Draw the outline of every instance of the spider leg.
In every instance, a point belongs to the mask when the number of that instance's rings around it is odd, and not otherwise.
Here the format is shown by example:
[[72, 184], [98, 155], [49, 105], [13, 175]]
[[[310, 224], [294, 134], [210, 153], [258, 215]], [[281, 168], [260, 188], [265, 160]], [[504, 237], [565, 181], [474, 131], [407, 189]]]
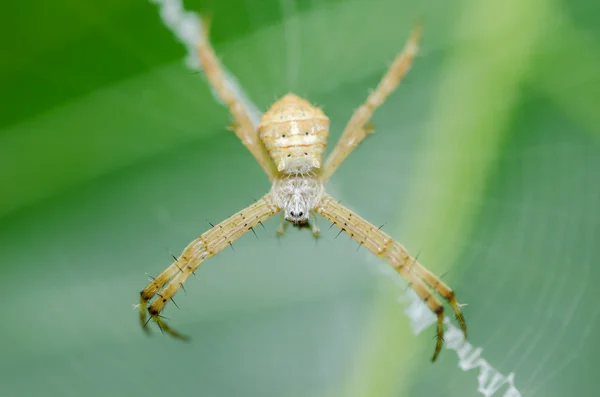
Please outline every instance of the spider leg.
[[437, 341], [432, 361], [436, 360], [442, 347], [444, 330], [444, 308], [431, 290], [435, 291], [448, 302], [454, 312], [466, 338], [467, 334], [466, 325], [459, 305], [452, 290], [410, 255], [404, 247], [379, 228], [357, 215], [330, 196], [326, 194], [314, 210], [319, 214], [334, 224], [376, 255], [387, 260], [408, 283], [421, 299], [437, 317]]
[[258, 133], [250, 117], [248, 110], [232, 89], [226, 78], [221, 65], [208, 39], [209, 34], [210, 20], [204, 17], [202, 20], [203, 32], [199, 38], [198, 51], [198, 56], [203, 68], [205, 75], [219, 98], [226, 104], [235, 120], [230, 127], [246, 147], [252, 154], [271, 180], [275, 177], [276, 171], [272, 161], [262, 142], [259, 138]]
[[193, 274], [202, 262], [208, 258], [217, 254], [261, 222], [271, 217], [280, 211], [271, 198], [269, 193], [261, 199], [215, 226], [190, 243], [173, 263], [150, 283], [140, 294], [140, 321], [143, 328], [147, 330], [146, 310], [150, 315], [150, 319], [156, 323], [161, 330], [179, 339], [187, 339], [187, 337], [176, 331], [167, 324], [161, 314], [166, 303], [171, 300], [178, 290], [183, 287], [184, 282]]
[[285, 233], [288, 223], [285, 219], [284, 217], [284, 213], [281, 214], [280, 222], [276, 230], [276, 233], [277, 237], [282, 237]]
[[467, 332], [466, 323], [458, 302], [455, 296], [454, 291], [439, 278], [417, 261], [413, 260], [411, 263], [412, 271], [421, 279], [426, 283], [449, 304], [455, 314], [456, 319], [460, 326], [466, 340], [467, 338]]
[[408, 71], [417, 52], [422, 29], [419, 23], [413, 29], [409, 38], [404, 48], [396, 57], [374, 91], [369, 94], [365, 103], [355, 110], [332, 152], [327, 158], [323, 168], [322, 178], [325, 183], [331, 176], [343, 161], [365, 138], [368, 135], [374, 131], [374, 127], [368, 123], [376, 109], [384, 103], [386, 99], [398, 86], [401, 81]]
[[431, 361], [436, 361], [443, 344], [444, 327], [443, 323], [444, 319], [444, 307], [431, 291], [427, 285], [420, 279], [417, 276], [408, 266], [394, 266], [399, 274], [407, 281], [409, 286], [416, 292], [419, 297], [437, 317], [436, 340], [436, 344], [433, 356], [432, 356]]
[[317, 239], [320, 237], [320, 229], [317, 224], [317, 219], [314, 211], [311, 211], [310, 215], [311, 221], [311, 230], [314, 238]]
[[149, 305], [150, 300], [156, 296], [161, 297], [159, 293], [163, 286], [169, 282], [178, 272], [183, 272], [183, 268], [187, 266], [186, 258], [191, 257], [192, 251], [188, 248], [201, 240], [196, 238], [186, 249], [179, 258], [175, 257], [173, 263], [155, 278], [152, 278], [151, 282], [145, 289], [140, 292], [140, 301], [139, 305], [140, 317], [140, 323], [145, 331], [149, 332], [147, 325], [150, 319], [147, 319], [148, 303]]

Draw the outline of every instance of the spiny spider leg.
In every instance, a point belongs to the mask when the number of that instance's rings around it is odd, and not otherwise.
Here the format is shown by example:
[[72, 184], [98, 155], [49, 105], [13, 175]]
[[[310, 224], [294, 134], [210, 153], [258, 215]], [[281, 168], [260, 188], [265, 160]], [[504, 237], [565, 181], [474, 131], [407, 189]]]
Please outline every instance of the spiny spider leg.
[[248, 111], [236, 96], [226, 80], [220, 63], [208, 39], [210, 22], [209, 18], [202, 18], [202, 24], [204, 32], [200, 37], [198, 47], [198, 56], [203, 68], [205, 74], [212, 87], [221, 99], [228, 107], [235, 120], [232, 124], [231, 128], [256, 159], [267, 175], [270, 181], [274, 178], [276, 174], [275, 168], [271, 159], [259, 137], [257, 130], [253, 124]]
[[243, 235], [262, 222], [278, 213], [281, 209], [275, 205], [269, 193], [261, 199], [222, 222], [203, 234], [188, 245], [174, 263], [153, 280], [140, 294], [140, 321], [143, 328], [147, 328], [146, 310], [148, 311], [152, 320], [164, 331], [177, 338], [185, 339], [188, 338], [169, 327], [160, 315], [166, 303], [173, 297], [190, 275], [194, 273], [201, 263], [208, 258], [217, 254]]
[[[454, 291], [440, 279], [415, 259], [413, 261], [412, 269], [415, 274], [426, 283], [449, 304], [455, 314], [456, 320], [457, 320], [466, 339], [467, 339], [467, 331], [465, 319], [460, 308], [461, 306], [456, 299]], [[406, 251], [404, 247], [401, 248]]]
[[437, 358], [442, 346], [444, 330], [443, 326], [444, 314], [444, 307], [431, 291], [430, 288], [434, 290], [449, 303], [455, 314], [466, 339], [467, 333], [464, 318], [453, 291], [409, 254], [406, 249], [379, 228], [373, 225], [345, 207], [329, 195], [325, 194], [314, 211], [333, 223], [376, 255], [387, 260], [409, 284], [412, 288], [427, 305], [431, 311], [437, 315], [437, 342], [432, 361]]
[[417, 52], [422, 29], [420, 22], [414, 27], [408, 40], [404, 48], [396, 57], [390, 66], [375, 90], [371, 92], [363, 105], [356, 109], [331, 153], [327, 158], [323, 170], [322, 179], [324, 183], [327, 181], [347, 156], [352, 152], [367, 135], [373, 132], [373, 126], [367, 124], [376, 109], [384, 103], [386, 99], [398, 86], [401, 81], [408, 71]]

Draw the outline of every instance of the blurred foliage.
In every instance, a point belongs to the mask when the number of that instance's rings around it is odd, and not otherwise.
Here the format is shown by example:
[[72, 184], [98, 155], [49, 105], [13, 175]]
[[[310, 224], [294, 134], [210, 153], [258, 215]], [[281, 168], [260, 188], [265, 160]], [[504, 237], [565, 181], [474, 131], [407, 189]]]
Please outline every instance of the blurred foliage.
[[[2, 28], [0, 78], [3, 94], [0, 131], [0, 276], [4, 283], [4, 321], [0, 363], [2, 395], [104, 396], [161, 394], [233, 396], [454, 396], [477, 395], [476, 372], [460, 372], [453, 352], [446, 350], [432, 366], [433, 332], [414, 337], [396, 299], [403, 291], [373, 266], [366, 251], [331, 229], [315, 244], [307, 231], [290, 229], [280, 242], [274, 236], [277, 218], [239, 242], [202, 266], [198, 277], [166, 312], [174, 326], [193, 337], [188, 345], [157, 334], [146, 338], [131, 307], [147, 280], [143, 273], [157, 274], [193, 238], [266, 192], [269, 183], [235, 136], [225, 130], [230, 116], [214, 99], [203, 79], [183, 66], [184, 50], [161, 23], [155, 6], [144, 1], [108, 0], [96, 4], [67, 0], [7, 3]], [[423, 51], [402, 86], [374, 116], [377, 131], [338, 170], [327, 188], [345, 203], [392, 234], [455, 288], [465, 308], [472, 344], [484, 347], [484, 357], [505, 375], [514, 370], [522, 395], [591, 395], [595, 387], [600, 312], [595, 302], [600, 214], [600, 120], [597, 106], [600, 95], [600, 9], [594, 0], [462, 1], [302, 1], [194, 0], [185, 6], [214, 17], [212, 40], [223, 61], [262, 109], [289, 89], [324, 107], [332, 121], [332, 140], [401, 47], [416, 16], [424, 17]]]

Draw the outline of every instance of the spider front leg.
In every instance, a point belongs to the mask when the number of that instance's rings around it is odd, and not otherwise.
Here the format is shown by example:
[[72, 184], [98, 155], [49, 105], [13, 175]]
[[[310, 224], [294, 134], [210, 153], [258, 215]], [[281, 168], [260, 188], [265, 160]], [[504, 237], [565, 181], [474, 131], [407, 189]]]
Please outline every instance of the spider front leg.
[[431, 290], [434, 291], [447, 301], [454, 312], [466, 339], [467, 335], [466, 323], [454, 293], [448, 286], [411, 256], [404, 247], [378, 228], [343, 206], [329, 195], [325, 195], [314, 211], [333, 223], [369, 250], [378, 256], [387, 260], [408, 283], [420, 298], [437, 317], [437, 341], [432, 361], [436, 360], [442, 347], [444, 330], [444, 308]]
[[206, 17], [202, 19], [203, 34], [200, 36], [198, 46], [198, 56], [205, 74], [212, 87], [221, 100], [228, 106], [230, 112], [235, 120], [230, 127], [246, 147], [252, 154], [271, 180], [275, 177], [276, 171], [272, 161], [259, 137], [258, 133], [249, 115], [249, 112], [240, 99], [236, 95], [225, 77], [222, 67], [208, 39], [210, 22]]
[[[164, 332], [181, 339], [188, 338], [168, 326], [160, 314], [168, 301], [172, 299], [178, 290], [183, 287], [183, 283], [192, 275], [204, 260], [219, 253], [225, 248], [253, 228], [280, 211], [271, 198], [269, 193], [260, 200], [215, 226], [188, 245], [174, 263], [153, 280], [140, 294], [140, 321], [143, 328], [147, 330], [147, 323], [151, 318]], [[150, 315], [150, 319], [146, 319], [146, 310]]]
[[403, 50], [397, 55], [375, 90], [371, 92], [364, 104], [359, 107], [352, 115], [336, 145], [331, 153], [328, 157], [323, 168], [322, 181], [326, 182], [343, 161], [365, 138], [368, 135], [374, 131], [374, 127], [368, 123], [376, 109], [384, 103], [386, 99], [398, 86], [401, 81], [408, 71], [417, 52], [422, 29], [419, 23], [413, 29], [409, 38]]

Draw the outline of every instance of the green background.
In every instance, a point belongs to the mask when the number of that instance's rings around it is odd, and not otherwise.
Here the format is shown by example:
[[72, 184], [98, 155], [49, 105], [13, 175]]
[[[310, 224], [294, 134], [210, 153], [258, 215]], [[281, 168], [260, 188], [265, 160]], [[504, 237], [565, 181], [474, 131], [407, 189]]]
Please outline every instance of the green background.
[[[0, 273], [3, 317], [0, 344], [0, 396], [200, 395], [207, 396], [477, 396], [477, 371], [461, 372], [454, 352], [444, 349], [437, 363], [431, 364], [433, 328], [415, 337], [397, 299], [405, 290], [382, 272], [366, 251], [321, 221], [324, 236], [315, 244], [307, 230], [290, 229], [280, 241], [275, 236], [276, 218], [242, 240], [205, 264], [176, 299], [181, 311], [170, 305], [165, 313], [174, 327], [193, 337], [188, 344], [161, 335], [145, 336], [132, 309], [148, 276], [161, 272], [189, 241], [270, 189], [267, 179], [234, 135], [224, 129], [230, 116], [214, 99], [203, 78], [184, 66], [185, 50], [162, 24], [156, 7], [144, 1], [36, 0], [5, 5], [0, 38]], [[597, 297], [600, 211], [600, 10], [596, 0], [410, 1], [194, 0], [185, 7], [214, 16], [212, 40], [223, 61], [262, 110], [289, 89], [324, 107], [332, 122], [332, 142], [406, 40], [412, 22], [421, 15], [425, 23], [422, 50], [406, 80], [374, 117], [376, 131], [342, 165], [327, 187], [333, 195], [402, 242], [456, 290], [465, 310], [472, 345], [483, 348], [483, 357], [503, 374], [515, 373], [515, 384], [524, 396], [593, 395], [597, 390], [599, 307]]]

